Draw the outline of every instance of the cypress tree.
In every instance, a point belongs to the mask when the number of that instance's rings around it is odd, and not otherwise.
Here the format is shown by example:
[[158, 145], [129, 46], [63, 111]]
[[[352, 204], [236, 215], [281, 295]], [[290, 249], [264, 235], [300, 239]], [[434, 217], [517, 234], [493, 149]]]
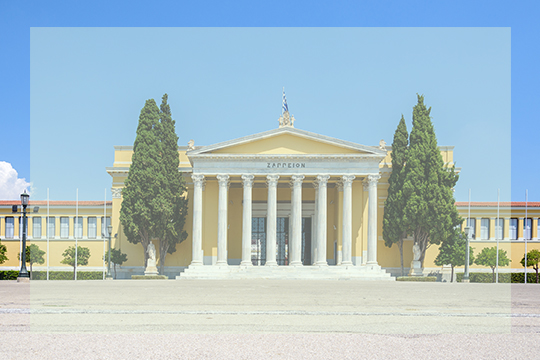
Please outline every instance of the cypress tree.
[[418, 102], [413, 109], [413, 126], [410, 136], [410, 142], [405, 170], [405, 178], [403, 186], [403, 195], [407, 200], [404, 208], [403, 219], [409, 233], [414, 235], [414, 242], [419, 245], [421, 252], [420, 262], [423, 264], [426, 249], [432, 244], [439, 244], [443, 240], [453, 235], [454, 229], [462, 221], [455, 206], [452, 189], [455, 185], [458, 179], [454, 166], [449, 167], [444, 163], [439, 149], [430, 115], [431, 108], [426, 108], [423, 96], [418, 95]]
[[392, 160], [392, 172], [389, 179], [388, 197], [385, 202], [383, 222], [383, 238], [387, 247], [391, 247], [397, 243], [400, 253], [402, 277], [404, 275], [403, 252], [403, 239], [407, 236], [406, 227], [403, 220], [403, 211], [406, 201], [402, 191], [404, 179], [404, 169], [407, 158], [408, 134], [407, 129], [403, 115], [395, 132], [393, 140], [391, 156]]
[[154, 100], [149, 98], [141, 111], [137, 131], [137, 135], [134, 143], [132, 161], [122, 194], [123, 199], [120, 214], [120, 220], [125, 234], [129, 242], [142, 245], [144, 253], [144, 266], [146, 267], [148, 257], [147, 248], [153, 236], [154, 227], [154, 216], [157, 211], [154, 207], [156, 204], [155, 200], [158, 194], [160, 185], [159, 178], [155, 175], [160, 173], [160, 144], [154, 128], [159, 124], [159, 110]]
[[188, 201], [185, 197], [186, 189], [185, 183], [182, 175], [178, 169], [179, 165], [178, 138], [175, 131], [175, 122], [172, 118], [170, 108], [167, 102], [168, 98], [166, 93], [162, 98], [162, 103], [160, 107], [160, 121], [156, 129], [161, 148], [160, 167], [160, 171], [157, 175], [159, 179], [158, 195], [155, 199], [155, 208], [160, 210], [156, 215], [155, 232], [155, 236], [160, 239], [159, 248], [159, 262], [160, 274], [163, 274], [165, 261], [167, 253], [171, 254], [176, 251], [176, 245], [186, 239], [187, 234], [183, 229], [187, 212]]

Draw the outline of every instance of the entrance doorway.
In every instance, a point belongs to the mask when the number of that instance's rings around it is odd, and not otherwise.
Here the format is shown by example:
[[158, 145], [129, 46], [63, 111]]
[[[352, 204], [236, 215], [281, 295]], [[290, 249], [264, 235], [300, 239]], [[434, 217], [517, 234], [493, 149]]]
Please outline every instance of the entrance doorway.
[[[252, 224], [251, 258], [253, 266], [261, 266], [266, 264], [266, 217], [252, 217]], [[277, 259], [277, 265], [284, 266], [289, 264], [289, 217], [277, 217], [276, 241]], [[311, 265], [312, 261], [311, 256], [311, 241], [312, 237], [311, 224], [311, 217], [304, 217], [302, 220], [302, 249], [301, 260], [304, 265]]]

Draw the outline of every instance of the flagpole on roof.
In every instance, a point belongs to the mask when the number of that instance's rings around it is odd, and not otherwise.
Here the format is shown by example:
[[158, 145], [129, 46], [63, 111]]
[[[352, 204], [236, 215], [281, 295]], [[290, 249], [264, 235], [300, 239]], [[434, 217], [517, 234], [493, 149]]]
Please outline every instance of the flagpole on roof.
[[[75, 242], [75, 269], [74, 280], [77, 280], [77, 276], [78, 256], [78, 241], [77, 237], [75, 233], [75, 229], [74, 228]], [[78, 214], [78, 187], [76, 190], [76, 217]]]
[[50, 268], [49, 259], [49, 188], [47, 188], [47, 211], [46, 230], [47, 250], [47, 280], [49, 280], [49, 266]]

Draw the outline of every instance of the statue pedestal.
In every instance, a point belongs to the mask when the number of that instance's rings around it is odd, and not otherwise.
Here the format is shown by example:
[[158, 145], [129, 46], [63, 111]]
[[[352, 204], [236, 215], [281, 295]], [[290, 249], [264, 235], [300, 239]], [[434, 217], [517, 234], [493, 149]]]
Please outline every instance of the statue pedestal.
[[149, 259], [148, 258], [147, 265], [147, 266], [144, 273], [145, 276], [153, 276], [158, 275], [158, 271], [157, 269], [155, 260]]
[[416, 260], [413, 260], [411, 263], [410, 269], [409, 276], [423, 276], [423, 270], [422, 270], [420, 261]]

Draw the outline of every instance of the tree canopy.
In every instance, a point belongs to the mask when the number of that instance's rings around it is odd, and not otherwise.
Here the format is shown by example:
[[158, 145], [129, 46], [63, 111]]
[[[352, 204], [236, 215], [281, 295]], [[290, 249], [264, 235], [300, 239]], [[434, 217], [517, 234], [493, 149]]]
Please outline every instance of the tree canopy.
[[[45, 253], [45, 251], [41, 250], [38, 245], [34, 244], [29, 244], [31, 245], [26, 246], [26, 262], [30, 264], [30, 274], [31, 280], [33, 277], [33, 265], [34, 263], [39, 264], [43, 264], [45, 261], [44, 257]], [[18, 255], [18, 259], [20, 259], [20, 252]]]
[[[540, 255], [540, 251], [536, 249], [533, 249], [527, 253], [527, 267], [532, 267], [536, 272], [536, 283], [539, 283], [539, 275], [538, 270], [539, 272]], [[521, 265], [525, 267], [525, 255], [520, 262], [522, 264]]]
[[[114, 265], [114, 271], [115, 275], [114, 278], [118, 277], [117, 276], [117, 271], [116, 266], [119, 265], [121, 266], [126, 260], [127, 262], [127, 254], [121, 252], [121, 250], [112, 248], [111, 251], [111, 261]], [[104, 256], [104, 261], [108, 261], [109, 250], [108, 249]]]
[[[64, 251], [62, 255], [65, 258], [60, 262], [63, 264], [69, 265], [73, 267], [73, 277], [75, 280], [75, 274], [76, 270], [75, 265], [75, 246], [70, 246]], [[77, 266], [83, 266], [88, 265], [88, 261], [90, 256], [90, 252], [89, 248], [77, 246]]]
[[159, 123], [159, 110], [154, 100], [149, 98], [141, 111], [133, 151], [132, 160], [122, 193], [122, 204], [120, 214], [120, 221], [128, 241], [134, 244], [140, 243], [143, 247], [145, 267], [148, 258], [147, 247], [152, 237], [154, 228], [154, 215], [158, 211], [155, 207], [155, 200], [159, 193], [160, 182], [157, 176], [161, 171], [160, 158], [161, 154], [159, 142], [155, 129]]
[[405, 204], [405, 199], [402, 192], [404, 176], [404, 167], [407, 160], [408, 134], [404, 117], [402, 115], [393, 139], [391, 156], [392, 160], [392, 172], [389, 179], [388, 195], [385, 202], [383, 222], [383, 238], [387, 247], [392, 247], [393, 244], [398, 244], [401, 261], [402, 276], [404, 275], [403, 254], [403, 240], [407, 235], [407, 230], [403, 220], [403, 211]]
[[[451, 265], [451, 281], [453, 281], [454, 269], [457, 266], [463, 266], [466, 262], [466, 253], [467, 239], [465, 233], [460, 230], [461, 229], [456, 228], [452, 235], [443, 240], [439, 248], [439, 253], [434, 261], [435, 265], [442, 266], [449, 264]], [[472, 265], [474, 261], [474, 252], [472, 247], [469, 247], [469, 265]]]
[[415, 243], [419, 245], [421, 252], [420, 261], [423, 265], [426, 249], [432, 244], [437, 244], [452, 235], [455, 227], [462, 222], [457, 210], [452, 190], [458, 179], [454, 166], [450, 167], [443, 162], [442, 156], [438, 147], [434, 129], [430, 115], [431, 109], [425, 106], [423, 96], [418, 95], [418, 102], [413, 109], [413, 126], [410, 135], [410, 142], [407, 155], [402, 195], [405, 199], [405, 204], [403, 210], [403, 225], [408, 229], [408, 233], [413, 235]]
[[[497, 265], [497, 247], [491, 247], [489, 248], [484, 248], [477, 256], [474, 262], [478, 265], [483, 266], [487, 266], [492, 269], [493, 277], [493, 282], [495, 282], [495, 269]], [[507, 252], [499, 248], [498, 257], [498, 266], [508, 266], [511, 260], [507, 256]]]
[[145, 267], [148, 259], [147, 248], [152, 238], [159, 238], [159, 254], [160, 272], [163, 273], [165, 261], [167, 253], [171, 254], [176, 251], [176, 245], [187, 238], [187, 233], [183, 230], [189, 202], [186, 198], [186, 188], [183, 177], [179, 170], [178, 137], [175, 131], [175, 122], [172, 118], [171, 110], [167, 102], [169, 96], [165, 94], [162, 99], [162, 103], [159, 109], [153, 99], [147, 100], [145, 106], [141, 111], [131, 164], [122, 194], [123, 198], [120, 217], [128, 241], [135, 244], [140, 243], [143, 248], [145, 263]]
[[168, 98], [166, 93], [162, 98], [162, 103], [160, 107], [160, 121], [157, 127], [157, 136], [160, 143], [161, 155], [160, 160], [161, 170], [157, 175], [160, 183], [159, 191], [155, 199], [155, 207], [160, 210], [156, 214], [154, 228], [154, 235], [160, 240], [159, 247], [159, 262], [160, 274], [163, 274], [165, 261], [167, 253], [171, 254], [176, 251], [176, 245], [187, 238], [187, 232], [183, 230], [187, 213], [188, 201], [185, 196], [186, 188], [182, 174], [178, 170], [179, 165], [178, 142], [178, 137], [175, 131], [175, 122], [172, 118], [170, 107], [167, 102]]

